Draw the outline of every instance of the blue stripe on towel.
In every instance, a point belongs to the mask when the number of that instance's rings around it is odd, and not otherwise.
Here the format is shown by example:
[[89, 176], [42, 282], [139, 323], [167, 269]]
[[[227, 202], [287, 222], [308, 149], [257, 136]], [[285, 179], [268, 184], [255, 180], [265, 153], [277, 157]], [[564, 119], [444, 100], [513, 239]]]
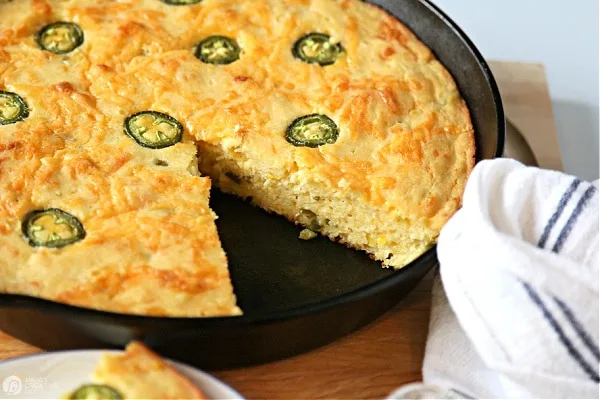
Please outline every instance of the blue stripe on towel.
[[600, 350], [596, 344], [594, 344], [592, 339], [579, 321], [575, 316], [571, 309], [561, 300], [553, 296], [554, 301], [561, 310], [576, 332], [585, 345], [594, 355], [599, 362], [600, 360]]
[[566, 336], [564, 332], [541, 299], [531, 286], [524, 281], [523, 285], [531, 300], [538, 306], [544, 317], [548, 322], [571, 357], [584, 371], [595, 383], [600, 383], [600, 377], [590, 365], [586, 362], [578, 351], [574, 347], [571, 341]]
[[560, 200], [557, 208], [552, 216], [548, 222], [538, 243], [538, 247], [544, 248], [552, 229], [557, 222], [565, 208], [568, 202], [577, 188], [581, 182], [579, 179], [575, 178], [567, 190], [563, 195]]
[[554, 246], [553, 245], [552, 252], [559, 253], [568, 237], [577, 219], [585, 207], [592, 196], [596, 193], [597, 189], [591, 184], [584, 193], [577, 204], [574, 210], [561, 231]]

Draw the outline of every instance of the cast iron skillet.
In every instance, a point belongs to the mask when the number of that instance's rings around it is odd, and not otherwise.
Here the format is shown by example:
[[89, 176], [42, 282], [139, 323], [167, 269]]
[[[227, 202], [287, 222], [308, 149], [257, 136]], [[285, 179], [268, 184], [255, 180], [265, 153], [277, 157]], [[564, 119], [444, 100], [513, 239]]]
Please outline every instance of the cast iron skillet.
[[[217, 224], [224, 248], [229, 257], [232, 279], [244, 316], [231, 318], [167, 318], [132, 316], [90, 310], [22, 296], [0, 295], [0, 305], [33, 309], [74, 326], [80, 333], [100, 340], [109, 345], [122, 346], [134, 338], [141, 339], [165, 356], [212, 370], [267, 362], [295, 355], [323, 345], [351, 332], [375, 319], [407, 295], [436, 263], [435, 247], [399, 271], [385, 270], [361, 252], [352, 250], [323, 238], [307, 241], [298, 240], [299, 228], [276, 216], [268, 214], [236, 198], [213, 191], [211, 205], [219, 216]], [[442, 12], [426, 0], [373, 0], [408, 26], [429, 46], [454, 77], [469, 107], [475, 129], [478, 160], [501, 156], [504, 144], [505, 123], [500, 95], [493, 77], [483, 58], [465, 34]]]

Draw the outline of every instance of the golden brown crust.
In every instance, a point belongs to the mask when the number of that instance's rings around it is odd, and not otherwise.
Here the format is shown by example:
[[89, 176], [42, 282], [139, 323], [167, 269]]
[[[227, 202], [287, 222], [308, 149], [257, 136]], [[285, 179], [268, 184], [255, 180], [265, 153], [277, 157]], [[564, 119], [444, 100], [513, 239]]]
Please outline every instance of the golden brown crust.
[[[92, 67], [84, 51], [76, 51], [68, 57], [59, 57], [37, 49], [30, 36], [44, 24], [68, 18], [71, 4], [61, 12], [61, 6], [67, 3], [33, 1], [30, 9], [23, 5], [15, 9], [12, 3], [0, 4], [1, 14], [8, 7], [14, 17], [11, 30], [0, 30], [0, 41], [10, 42], [2, 50], [0, 89], [15, 92], [24, 98], [30, 109], [29, 118], [15, 124], [0, 126], [0, 245], [10, 257], [0, 257], [0, 291], [27, 294], [81, 306], [126, 313], [168, 316], [224, 316], [240, 314], [230, 281], [225, 254], [221, 248], [214, 222], [215, 217], [208, 205], [210, 180], [197, 176], [196, 149], [186, 132], [183, 142], [163, 150], [151, 150], [140, 147], [123, 133], [123, 120], [130, 112], [119, 109], [119, 102], [115, 102], [112, 110], [100, 110], [86, 75]], [[28, 211], [53, 207], [62, 209], [76, 216], [86, 229], [86, 239], [60, 249], [32, 248], [22, 239], [21, 222]], [[99, 65], [92, 68], [107, 70], [107, 66]], [[157, 160], [168, 166], [155, 166]]]
[[[226, 264], [214, 224], [214, 216], [208, 205], [210, 183], [207, 178], [194, 177], [188, 173], [134, 163], [137, 157], [124, 151], [116, 153], [109, 148], [96, 143], [90, 151], [63, 149], [35, 161], [36, 168], [31, 170], [29, 175], [2, 174], [2, 184], [10, 188], [10, 196], [3, 196], [0, 210], [6, 231], [2, 239], [3, 248], [12, 250], [13, 257], [0, 259], [3, 291], [31, 294], [76, 305], [128, 313], [162, 315], [199, 316], [238, 314]], [[80, 219], [87, 232], [85, 239], [61, 249], [33, 248], [21, 238], [20, 221], [29, 210], [53, 207], [68, 211]], [[172, 149], [172, 155], [162, 154], [165, 159], [184, 158], [186, 151], [193, 159], [194, 145], [181, 144]]]

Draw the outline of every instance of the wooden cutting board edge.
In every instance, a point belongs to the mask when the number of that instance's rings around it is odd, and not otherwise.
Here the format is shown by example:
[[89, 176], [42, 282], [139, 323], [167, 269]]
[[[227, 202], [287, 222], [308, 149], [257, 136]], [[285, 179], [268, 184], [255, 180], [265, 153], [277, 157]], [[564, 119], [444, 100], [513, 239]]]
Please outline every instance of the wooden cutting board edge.
[[563, 171], [563, 163], [559, 145], [556, 124], [544, 64], [534, 63], [508, 62], [499, 61], [488, 61], [500, 90], [506, 117], [519, 129], [532, 149], [541, 168]]

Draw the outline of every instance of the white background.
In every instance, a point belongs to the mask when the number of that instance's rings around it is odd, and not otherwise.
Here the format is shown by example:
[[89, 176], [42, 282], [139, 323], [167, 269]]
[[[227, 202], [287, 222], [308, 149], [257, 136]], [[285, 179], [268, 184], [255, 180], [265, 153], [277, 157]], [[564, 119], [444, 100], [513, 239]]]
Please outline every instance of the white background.
[[487, 59], [511, 61], [536, 62], [544, 64], [548, 78], [565, 171], [588, 180], [597, 179], [599, 174], [598, 150], [599, 146], [598, 109], [599, 105], [598, 34], [599, 0], [432, 0], [461, 27]]

